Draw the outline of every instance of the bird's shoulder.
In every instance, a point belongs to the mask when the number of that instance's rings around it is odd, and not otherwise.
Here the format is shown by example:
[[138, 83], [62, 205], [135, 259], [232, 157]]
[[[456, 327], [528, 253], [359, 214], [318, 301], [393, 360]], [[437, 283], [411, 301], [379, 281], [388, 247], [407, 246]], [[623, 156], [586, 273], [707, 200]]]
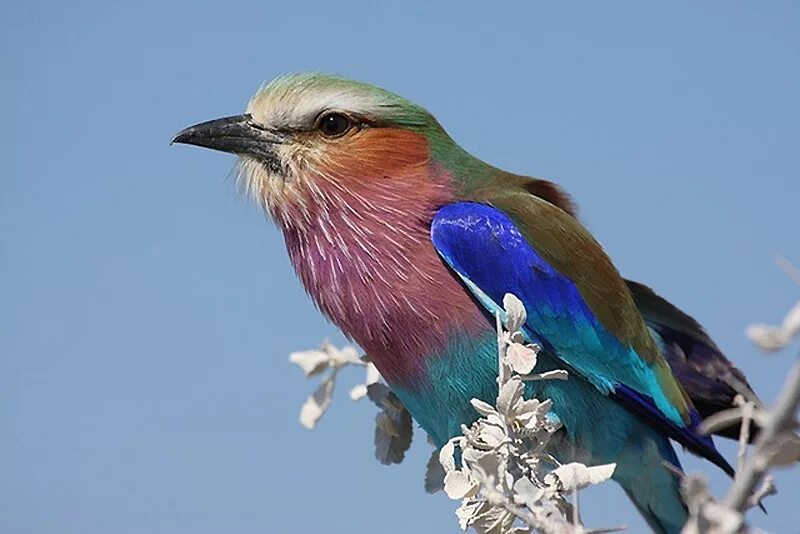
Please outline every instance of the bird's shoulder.
[[660, 356], [624, 280], [600, 244], [582, 224], [570, 213], [536, 195], [531, 194], [522, 188], [504, 188], [499, 190], [484, 190], [473, 196], [470, 200], [491, 205], [507, 214], [528, 242], [530, 246], [558, 272], [572, 281], [589, 307], [604, 327], [626, 345], [630, 346], [644, 359], [650, 363]]

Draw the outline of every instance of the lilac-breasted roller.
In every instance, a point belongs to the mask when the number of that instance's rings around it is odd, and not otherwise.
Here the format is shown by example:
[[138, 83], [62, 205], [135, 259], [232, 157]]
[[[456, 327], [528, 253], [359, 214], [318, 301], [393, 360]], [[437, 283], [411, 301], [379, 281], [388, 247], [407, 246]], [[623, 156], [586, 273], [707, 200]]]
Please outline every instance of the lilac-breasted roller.
[[304, 287], [322, 312], [363, 349], [413, 416], [439, 447], [478, 417], [469, 399], [495, 400], [497, 355], [493, 315], [506, 292], [520, 297], [528, 311], [523, 334], [542, 347], [537, 369], [568, 369], [569, 380], [528, 382], [529, 394], [553, 400], [553, 411], [563, 425], [564, 447], [554, 452], [564, 461], [618, 464], [614, 476], [655, 531], [679, 532], [688, 515], [675, 476], [665, 464], [680, 467], [670, 439], [732, 473], [710, 438], [697, 433], [699, 417], [729, 406], [736, 392], [755, 397], [746, 382], [694, 320], [642, 285], [624, 280], [593, 236], [579, 223], [569, 198], [553, 183], [511, 174], [484, 163], [461, 148], [426, 110], [392, 93], [367, 84], [322, 74], [298, 74], [277, 79], [253, 96], [245, 114], [198, 124], [179, 133], [173, 140], [237, 154], [245, 188], [282, 229], [290, 259]]

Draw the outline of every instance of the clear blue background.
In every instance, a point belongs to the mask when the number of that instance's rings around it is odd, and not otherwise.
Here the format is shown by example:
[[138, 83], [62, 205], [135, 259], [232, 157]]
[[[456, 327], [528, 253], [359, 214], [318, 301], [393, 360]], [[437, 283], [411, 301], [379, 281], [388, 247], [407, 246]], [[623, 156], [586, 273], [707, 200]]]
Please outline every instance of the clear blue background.
[[[383, 468], [372, 458], [373, 406], [350, 403], [342, 383], [332, 410], [314, 433], [302, 429], [296, 417], [311, 386], [287, 360], [289, 351], [316, 346], [325, 336], [342, 339], [317, 313], [291, 272], [279, 233], [227, 180], [233, 157], [169, 143], [174, 132], [197, 121], [239, 113], [260, 83], [288, 71], [324, 70], [382, 85], [428, 107], [468, 150], [499, 167], [558, 180], [580, 201], [584, 219], [626, 275], [648, 282], [702, 320], [767, 401], [773, 399], [795, 353], [772, 358], [759, 355], [743, 336], [743, 327], [754, 321], [778, 322], [798, 296], [798, 290], [771, 262], [777, 250], [800, 263], [798, 199], [800, 195], [800, 4], [790, 2], [674, 3], [658, 7], [637, 2], [545, 5], [536, 3], [470, 6], [464, 3], [407, 6], [401, 2], [129, 2], [102, 0], [91, 2], [4, 2], [0, 8], [0, 115], [0, 533], [158, 533], [369, 532], [455, 532], [454, 504], [421, 490], [428, 448], [420, 434], [405, 464]], [[619, 489], [611, 485], [585, 494], [582, 509], [590, 526], [645, 527]], [[756, 524], [777, 532], [796, 529], [800, 488], [796, 471], [777, 477], [782, 493], [768, 502], [770, 515], [752, 514]], [[705, 471], [719, 492], [727, 483], [710, 465], [688, 460], [688, 469]]]

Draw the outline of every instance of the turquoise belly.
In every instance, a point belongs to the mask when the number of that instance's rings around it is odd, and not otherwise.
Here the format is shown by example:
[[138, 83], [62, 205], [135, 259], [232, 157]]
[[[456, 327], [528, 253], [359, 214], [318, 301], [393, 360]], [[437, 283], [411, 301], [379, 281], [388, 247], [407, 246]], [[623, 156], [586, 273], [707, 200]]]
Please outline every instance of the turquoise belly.
[[[441, 354], [428, 358], [427, 383], [413, 388], [394, 388], [395, 392], [421, 426], [439, 447], [453, 437], [461, 434], [461, 424], [469, 425], [479, 417], [469, 402], [473, 397], [494, 405], [498, 389], [496, 380], [498, 371], [496, 334], [488, 330], [480, 337], [456, 337]], [[553, 402], [552, 411], [563, 425], [570, 454], [555, 452], [566, 461], [576, 460], [597, 463], [615, 461], [631, 437], [642, 431], [642, 423], [611, 398], [602, 394], [592, 385], [572, 374], [567, 380], [546, 380], [526, 383], [526, 394], [542, 400], [550, 398]], [[564, 368], [557, 359], [543, 351], [539, 355], [535, 372]]]

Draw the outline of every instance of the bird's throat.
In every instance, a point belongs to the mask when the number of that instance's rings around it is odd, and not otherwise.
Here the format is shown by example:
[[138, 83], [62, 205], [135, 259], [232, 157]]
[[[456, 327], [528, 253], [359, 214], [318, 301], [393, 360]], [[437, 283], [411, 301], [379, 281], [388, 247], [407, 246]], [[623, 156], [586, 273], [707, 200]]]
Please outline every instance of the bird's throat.
[[315, 188], [318, 193], [309, 204], [310, 215], [302, 226], [284, 226], [284, 234], [291, 261], [306, 290], [325, 315], [366, 351], [381, 373], [393, 385], [406, 384], [425, 376], [428, 360], [442, 353], [451, 333], [472, 334], [486, 329], [487, 321], [467, 292], [452, 275], [437, 254], [430, 240], [430, 222], [437, 208], [453, 199], [447, 177], [426, 167], [413, 169], [416, 173], [393, 179], [388, 176], [359, 180], [349, 180], [347, 184], [332, 182], [330, 177], [316, 181]]

